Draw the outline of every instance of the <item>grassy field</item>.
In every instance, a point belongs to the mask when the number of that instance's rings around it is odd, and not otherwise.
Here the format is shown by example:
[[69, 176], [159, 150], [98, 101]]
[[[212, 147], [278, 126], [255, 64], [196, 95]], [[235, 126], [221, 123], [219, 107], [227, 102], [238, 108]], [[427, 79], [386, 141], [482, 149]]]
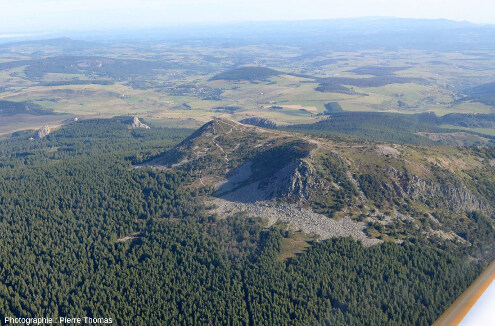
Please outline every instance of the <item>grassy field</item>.
[[300, 232], [293, 232], [289, 238], [283, 238], [281, 243], [282, 247], [281, 253], [278, 257], [279, 261], [284, 261], [290, 258], [294, 257], [298, 254], [303, 253], [307, 248], [311, 247], [310, 242], [315, 240], [307, 234]]
[[[98, 58], [106, 57], [118, 60], [140, 60], [144, 73], [135, 75], [133, 70], [117, 72], [117, 77], [106, 76], [96, 68], [85, 70], [91, 63], [76, 60], [69, 70], [59, 66], [46, 68], [41, 77], [30, 77], [25, 71], [29, 65], [0, 70], [0, 99], [15, 101], [32, 101], [56, 112], [85, 117], [108, 117], [118, 115], [137, 115], [151, 121], [195, 125], [209, 120], [214, 117], [225, 117], [237, 120], [255, 116], [274, 120], [280, 125], [315, 122], [323, 117], [326, 102], [338, 102], [345, 111], [363, 111], [417, 113], [431, 111], [439, 115], [451, 113], [495, 113], [495, 107], [476, 102], [459, 101], [463, 96], [462, 90], [491, 81], [495, 72], [495, 56], [465, 53], [433, 52], [415, 50], [340, 52], [322, 52], [313, 56], [304, 56], [302, 48], [286, 46], [255, 45], [234, 47], [222, 46], [154, 44], [144, 47], [127, 44], [116, 44], [111, 47], [98, 50]], [[418, 78], [422, 81], [373, 87], [346, 86], [354, 95], [335, 92], [322, 92], [314, 90], [319, 86], [319, 78], [339, 77], [352, 78], [372, 78], [373, 74], [389, 74], [396, 77]], [[281, 75], [268, 77], [263, 80], [211, 80], [214, 76], [240, 66], [262, 66], [281, 71]], [[64, 53], [53, 47], [19, 46], [0, 55], [0, 63], [18, 60], [29, 60], [30, 51], [42, 51], [57, 58], [53, 63], [62, 62]], [[114, 81], [113, 85], [84, 85], [38, 86], [43, 83], [78, 80], [103, 80]], [[146, 62], [159, 62], [166, 68], [155, 70], [146, 67]], [[236, 112], [222, 112], [214, 108], [229, 106], [240, 107]], [[84, 48], [74, 54], [90, 58], [94, 51]], [[216, 91], [216, 98], [208, 98], [205, 94]], [[187, 84], [187, 92], [180, 91]], [[382, 67], [397, 67], [388, 70]], [[282, 109], [272, 109], [273, 105]], [[483, 133], [491, 134], [491, 129]]]
[[482, 134], [491, 136], [495, 136], [495, 129], [489, 128], [470, 128], [462, 127], [447, 125], [442, 125], [443, 128], [450, 129], [459, 129], [464, 130], [471, 131]]
[[0, 117], [0, 136], [4, 136], [13, 132], [25, 130], [35, 130], [40, 128], [45, 125], [49, 125], [53, 128], [61, 125], [67, 120], [71, 118], [71, 116], [67, 115], [54, 116], [54, 115], [37, 116], [24, 114], [5, 117]]

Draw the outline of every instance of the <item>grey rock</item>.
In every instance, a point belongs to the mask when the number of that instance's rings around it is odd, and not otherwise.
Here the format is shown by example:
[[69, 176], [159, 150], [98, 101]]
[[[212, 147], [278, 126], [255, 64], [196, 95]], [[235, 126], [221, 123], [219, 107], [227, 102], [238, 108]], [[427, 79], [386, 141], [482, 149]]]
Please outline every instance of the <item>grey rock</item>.
[[265, 128], [273, 129], [277, 126], [275, 122], [271, 120], [265, 118], [255, 117], [251, 117], [253, 118], [248, 118], [238, 121], [241, 123], [255, 126]]
[[39, 138], [43, 138], [50, 134], [50, 130], [49, 126], [45, 125], [37, 131], [37, 137]]
[[133, 122], [131, 126], [133, 129], [140, 128], [146, 129], [150, 129], [151, 128], [147, 125], [141, 122], [138, 117], [134, 117]]

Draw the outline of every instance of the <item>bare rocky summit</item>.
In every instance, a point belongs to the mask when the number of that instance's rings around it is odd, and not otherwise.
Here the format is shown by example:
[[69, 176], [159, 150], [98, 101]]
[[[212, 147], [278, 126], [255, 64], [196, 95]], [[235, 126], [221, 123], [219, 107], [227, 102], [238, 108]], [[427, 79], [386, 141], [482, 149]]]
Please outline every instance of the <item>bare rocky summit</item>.
[[49, 135], [51, 131], [49, 126], [47, 125], [45, 125], [37, 131], [37, 137], [39, 138], [43, 138]]
[[141, 122], [137, 116], [135, 116], [132, 123], [131, 128], [135, 129], [138, 128], [149, 129], [151, 128], [147, 125]]
[[[475, 210], [493, 219], [493, 202], [468, 183], [462, 173], [477, 166], [458, 166], [454, 164], [461, 154], [450, 151], [435, 154], [434, 159], [418, 153], [417, 148], [400, 145], [334, 141], [276, 130], [270, 130], [223, 119], [216, 119], [204, 125], [177, 146], [146, 164], [161, 169], [180, 169], [197, 177], [191, 187], [208, 187], [213, 190], [206, 201], [212, 208], [210, 212], [222, 218], [240, 212], [265, 219], [269, 226], [279, 221], [289, 224], [290, 228], [317, 235], [322, 239], [339, 236], [350, 236], [370, 246], [385, 240], [401, 242], [409, 233], [426, 238], [432, 237], [457, 243], [466, 243], [449, 227], [452, 223], [440, 223], [436, 218], [448, 214], [453, 219], [462, 219]], [[426, 221], [436, 220], [432, 228]], [[443, 234], [452, 234], [448, 237], [438, 237]], [[476, 158], [466, 158], [476, 163]]]

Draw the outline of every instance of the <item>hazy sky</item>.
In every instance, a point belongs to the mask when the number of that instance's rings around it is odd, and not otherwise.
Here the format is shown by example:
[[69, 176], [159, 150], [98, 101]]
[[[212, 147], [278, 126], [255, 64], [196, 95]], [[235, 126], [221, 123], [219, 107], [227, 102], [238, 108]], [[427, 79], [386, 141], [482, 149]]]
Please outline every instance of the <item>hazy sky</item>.
[[31, 32], [83, 30], [101, 30], [121, 28], [145, 28], [179, 24], [207, 22], [227, 22], [275, 20], [296, 20], [342, 18], [370, 16], [385, 16], [423, 18], [445, 18], [455, 20], [464, 20], [480, 23], [495, 23], [495, 0], [289, 0], [0, 0], [0, 35]]

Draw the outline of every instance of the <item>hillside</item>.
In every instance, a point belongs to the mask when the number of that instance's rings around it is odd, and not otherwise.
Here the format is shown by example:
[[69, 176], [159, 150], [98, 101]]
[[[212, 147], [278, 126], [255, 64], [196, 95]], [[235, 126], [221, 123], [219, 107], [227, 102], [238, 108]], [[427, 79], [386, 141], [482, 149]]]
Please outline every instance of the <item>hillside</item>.
[[235, 81], [246, 80], [250, 81], [257, 80], [264, 80], [270, 77], [276, 76], [282, 74], [282, 73], [273, 69], [262, 67], [246, 66], [248, 67], [242, 67], [231, 70], [216, 75], [210, 80], [220, 80]]
[[480, 102], [491, 106], [495, 105], [495, 82], [483, 84], [466, 90], [463, 92], [468, 96], [462, 100], [468, 100]]
[[[165, 69], [170, 67], [170, 64], [166, 62], [132, 59], [122, 59], [94, 56], [79, 56], [64, 55], [60, 56], [48, 57], [40, 59], [10, 61], [0, 63], [0, 71], [26, 66], [23, 70], [27, 78], [37, 81], [49, 73], [68, 74], [84, 74], [87, 76], [95, 76], [102, 77], [106, 79], [110, 78], [118, 80], [124, 80], [130, 76], [142, 76], [152, 74], [158, 69]], [[95, 82], [104, 85], [112, 81], [104, 80]], [[50, 82], [51, 87], [57, 85], [57, 82]]]
[[426, 81], [420, 78], [402, 77], [391, 75], [382, 74], [384, 75], [379, 74], [373, 77], [361, 78], [337, 77], [315, 78], [319, 85], [315, 90], [321, 92], [334, 92], [355, 95], [359, 94], [346, 86], [367, 87], [378, 87], [393, 84], [420, 83], [425, 83]]
[[[132, 129], [129, 118], [75, 120], [36, 140], [30, 131], [0, 140], [0, 238], [2, 245], [0, 252], [0, 316], [85, 316], [112, 319], [116, 325], [286, 325], [331, 324], [340, 325], [430, 325], [477, 276], [484, 265], [483, 257], [494, 251], [490, 207], [494, 200], [494, 152], [487, 148], [464, 149], [415, 147], [320, 139], [282, 131], [263, 129], [226, 120], [214, 120], [196, 131], [155, 127]], [[398, 195], [392, 186], [397, 185], [408, 194]], [[432, 212], [424, 216], [413, 212]]]
[[493, 148], [481, 148], [423, 147], [345, 140], [335, 141], [245, 125], [229, 120], [213, 120], [202, 127], [173, 149], [149, 162], [148, 165], [166, 167], [189, 172], [197, 177], [194, 186], [211, 188], [209, 200], [215, 214], [225, 216], [235, 211], [265, 218], [270, 225], [281, 221], [289, 223], [296, 230], [317, 234], [323, 239], [335, 236], [351, 236], [369, 245], [384, 241], [426, 241], [433, 245], [458, 247], [477, 255], [478, 246], [492, 246], [495, 234], [494, 225], [495, 153]]
[[[362, 138], [362, 139], [406, 144], [425, 145], [448, 145], [465, 146], [493, 144], [494, 140], [492, 136], [475, 132], [468, 129], [459, 128], [494, 128], [495, 114], [478, 114], [452, 113], [439, 117], [433, 113], [429, 112], [418, 114], [409, 114], [378, 112], [347, 112], [331, 111], [330, 102], [325, 113], [329, 118], [310, 124], [298, 124], [284, 127], [280, 129], [328, 137], [337, 135]], [[448, 125], [451, 128], [443, 128]]]
[[37, 104], [26, 102], [16, 102], [10, 101], [0, 100], [0, 116], [10, 116], [18, 114], [42, 115], [48, 115], [55, 114], [51, 111]]

